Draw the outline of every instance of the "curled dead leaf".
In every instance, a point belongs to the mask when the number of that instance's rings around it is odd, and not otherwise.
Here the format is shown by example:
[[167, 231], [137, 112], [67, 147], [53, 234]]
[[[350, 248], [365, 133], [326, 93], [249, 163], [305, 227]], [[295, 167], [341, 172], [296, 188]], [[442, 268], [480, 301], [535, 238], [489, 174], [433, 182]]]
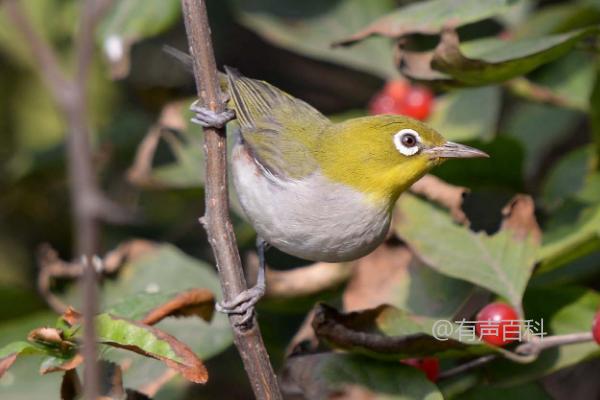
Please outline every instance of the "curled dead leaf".
[[142, 324], [153, 325], [167, 317], [174, 316], [189, 316], [196, 315], [208, 322], [213, 318], [215, 302], [214, 294], [209, 289], [192, 289], [181, 293], [167, 302], [154, 309], [149, 311], [141, 320]]
[[146, 135], [138, 147], [132, 166], [127, 170], [127, 177], [129, 181], [136, 185], [143, 187], [151, 187], [158, 188], [163, 185], [152, 177], [152, 168], [154, 157], [159, 143], [161, 139], [169, 140], [169, 131], [182, 131], [186, 130], [186, 122], [183, 116], [183, 110], [189, 106], [186, 101], [177, 101], [166, 104], [163, 108], [157, 122], [151, 126]]
[[82, 391], [82, 385], [76, 370], [66, 370], [61, 383], [60, 394], [62, 400], [74, 400], [80, 398]]
[[82, 314], [76, 311], [72, 306], [68, 306], [64, 313], [62, 314], [61, 319], [66, 322], [69, 326], [73, 326], [79, 324], [81, 320], [82, 316]]
[[537, 244], [541, 243], [541, 239], [542, 233], [535, 217], [535, 205], [531, 196], [518, 194], [509, 201], [509, 202], [502, 210], [503, 219], [501, 229], [511, 231], [516, 240], [523, 240], [531, 236]]
[[11, 354], [10, 354], [2, 358], [0, 358], [0, 379], [8, 369], [13, 365], [17, 358], [19, 354], [20, 353], [16, 352]]
[[68, 371], [72, 370], [76, 368], [83, 363], [84, 360], [82, 355], [78, 353], [73, 357], [64, 361], [60, 362], [56, 362], [49, 364], [43, 363], [40, 368], [40, 374], [44, 375], [53, 372]]
[[339, 312], [334, 308], [320, 303], [316, 308], [313, 327], [317, 336], [334, 347], [355, 352], [371, 354], [375, 353], [382, 357], [397, 359], [405, 357], [431, 355], [449, 350], [463, 349], [468, 346], [453, 339], [441, 341], [429, 335], [422, 333], [415, 333], [402, 336], [389, 336], [380, 331], [377, 325], [377, 319], [384, 318], [394, 309], [386, 304], [373, 309], [343, 314]]
[[48, 327], [43, 327], [34, 329], [30, 332], [27, 337], [28, 341], [45, 345], [56, 347], [61, 351], [64, 352], [74, 348], [75, 347], [75, 343], [65, 339], [63, 335], [63, 331], [59, 329]]
[[436, 84], [443, 86], [452, 83], [451, 77], [445, 74], [431, 68], [431, 63], [434, 55], [433, 51], [418, 52], [407, 50], [405, 46], [407, 42], [404, 40], [400, 40], [395, 49], [394, 56], [394, 60], [400, 72], [409, 79], [429, 84]]

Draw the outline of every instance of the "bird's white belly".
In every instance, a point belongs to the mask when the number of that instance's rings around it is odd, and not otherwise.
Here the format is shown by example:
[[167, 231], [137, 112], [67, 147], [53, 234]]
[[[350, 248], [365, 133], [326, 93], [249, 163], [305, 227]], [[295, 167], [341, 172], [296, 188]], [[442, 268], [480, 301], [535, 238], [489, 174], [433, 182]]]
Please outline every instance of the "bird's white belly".
[[332, 182], [318, 172], [300, 181], [285, 180], [268, 174], [260, 167], [248, 153], [242, 144], [238, 143], [234, 147], [232, 154], [232, 173], [237, 194], [243, 209], [258, 235], [272, 245], [289, 254], [308, 260], [332, 262], [352, 260], [367, 254], [383, 241], [389, 228], [390, 214], [386, 204], [374, 204], [358, 191], [344, 185]]

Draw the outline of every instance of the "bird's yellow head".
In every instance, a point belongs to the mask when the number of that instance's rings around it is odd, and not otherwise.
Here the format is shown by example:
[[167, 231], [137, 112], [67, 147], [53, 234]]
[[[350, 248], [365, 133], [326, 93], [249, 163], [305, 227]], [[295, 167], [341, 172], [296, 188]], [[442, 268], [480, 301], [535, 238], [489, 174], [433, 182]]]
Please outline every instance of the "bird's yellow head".
[[319, 163], [325, 175], [334, 181], [351, 186], [365, 194], [374, 201], [386, 201], [391, 206], [400, 194], [435, 166], [450, 158], [464, 158], [487, 157], [486, 153], [470, 147], [445, 140], [438, 132], [421, 122], [405, 116], [397, 115], [380, 115], [353, 119], [334, 125], [325, 134], [317, 152]]

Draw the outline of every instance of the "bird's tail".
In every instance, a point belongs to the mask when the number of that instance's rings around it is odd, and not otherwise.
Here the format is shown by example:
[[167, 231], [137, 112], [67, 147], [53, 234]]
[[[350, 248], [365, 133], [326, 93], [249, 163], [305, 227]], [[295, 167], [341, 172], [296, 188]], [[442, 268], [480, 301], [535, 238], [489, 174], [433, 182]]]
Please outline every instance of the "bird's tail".
[[[169, 45], [163, 45], [162, 50], [169, 55], [181, 63], [189, 73], [193, 73], [193, 60], [192, 56], [187, 53]], [[228, 81], [227, 76], [223, 73], [219, 71], [219, 83], [222, 91], [228, 92]]]

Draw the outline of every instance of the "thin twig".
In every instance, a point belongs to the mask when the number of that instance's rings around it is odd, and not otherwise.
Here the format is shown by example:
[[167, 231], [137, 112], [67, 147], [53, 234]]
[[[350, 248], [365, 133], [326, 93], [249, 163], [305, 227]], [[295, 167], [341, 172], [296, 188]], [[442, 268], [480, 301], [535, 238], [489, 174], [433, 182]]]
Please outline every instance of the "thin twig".
[[548, 336], [543, 338], [531, 337], [535, 340], [526, 341], [521, 344], [513, 351], [498, 348], [500, 354], [490, 354], [476, 358], [458, 366], [445, 371], [440, 374], [440, 379], [445, 379], [478, 367], [494, 360], [501, 356], [515, 362], [523, 364], [535, 361], [543, 350], [561, 346], [589, 342], [593, 340], [593, 336], [591, 332], [582, 332], [569, 334]]
[[586, 108], [578, 104], [547, 87], [539, 85], [523, 77], [519, 77], [505, 82], [504, 85], [511, 93], [530, 101], [564, 108], [568, 108], [584, 112], [588, 112]]
[[104, 203], [93, 166], [87, 103], [87, 79], [93, 56], [95, 27], [102, 13], [108, 4], [108, 0], [87, 0], [83, 3], [75, 55], [77, 71], [75, 78], [66, 77], [60, 66], [56, 52], [34, 28], [18, 0], [8, 0], [5, 6], [15, 27], [22, 35], [30, 48], [44, 82], [64, 115], [69, 127], [69, 133], [67, 139], [67, 154], [71, 202], [73, 213], [74, 255], [83, 257], [85, 269], [81, 283], [83, 297], [84, 331], [83, 352], [86, 362], [84, 374], [84, 396], [88, 399], [96, 399], [99, 393], [98, 372], [94, 319], [97, 309], [97, 290], [96, 273], [88, 260], [97, 252], [100, 232], [99, 210]]
[[[226, 140], [224, 129], [213, 129], [205, 129], [206, 182], [205, 189], [206, 214], [202, 219], [214, 254], [225, 299], [230, 300], [246, 289], [241, 262], [228, 210], [228, 200]], [[194, 63], [194, 75], [199, 97], [205, 106], [216, 112], [222, 112], [224, 108], [219, 86], [215, 60], [210, 35], [210, 30], [205, 1], [199, 0], [182, 0], [182, 6], [190, 50]], [[252, 387], [255, 397], [259, 399], [282, 399], [281, 394], [255, 318], [248, 326], [243, 327], [237, 326], [241, 316], [231, 315], [230, 319], [234, 332], [234, 340], [242, 359]]]
[[439, 375], [439, 379], [445, 379], [459, 374], [478, 367], [485, 364], [490, 362], [497, 358], [497, 356], [493, 354], [480, 357], [474, 359], [459, 365], [455, 367], [442, 372]]
[[[33, 57], [38, 66], [38, 70], [44, 82], [49, 89], [52, 95], [58, 100], [60, 99], [67, 80], [61, 69], [55, 53], [45, 39], [35, 29], [22, 7], [19, 0], [6, 0], [3, 5], [8, 13], [11, 22], [24, 38], [26, 43], [30, 48]], [[61, 104], [64, 100], [60, 100]]]

